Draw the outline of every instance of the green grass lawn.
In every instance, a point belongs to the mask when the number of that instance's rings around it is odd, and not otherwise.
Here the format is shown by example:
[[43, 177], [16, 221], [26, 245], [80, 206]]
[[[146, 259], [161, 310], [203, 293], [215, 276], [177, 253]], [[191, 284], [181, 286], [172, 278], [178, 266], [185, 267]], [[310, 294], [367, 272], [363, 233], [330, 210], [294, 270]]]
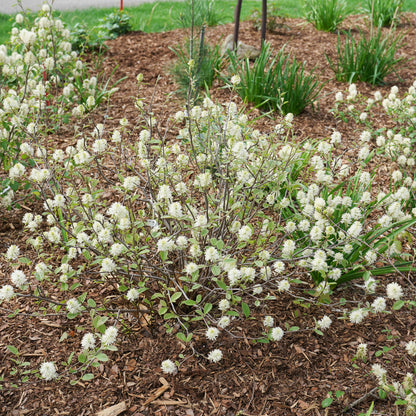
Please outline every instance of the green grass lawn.
[[[156, 32], [172, 30], [181, 26], [179, 17], [181, 13], [187, 13], [188, 11], [183, 2], [168, 1], [164, 2], [146, 3], [136, 7], [129, 7], [124, 9], [130, 14], [132, 20], [133, 30], [142, 30], [148, 32]], [[93, 27], [99, 24], [99, 20], [117, 9], [107, 9], [88, 9], [73, 11], [57, 12], [57, 15], [61, 17], [66, 24], [73, 25], [78, 22], [84, 23], [89, 27]], [[303, 17], [304, 13], [304, 0], [269, 1], [267, 5], [277, 4], [282, 15], [286, 15], [290, 17]], [[218, 9], [220, 12], [220, 23], [225, 23], [233, 21], [236, 0], [217, 0]], [[0, 45], [8, 40], [14, 16], [2, 14], [0, 14]], [[243, 2], [241, 15], [243, 20], [248, 18], [253, 10], [261, 8], [261, 0], [244, 0]], [[348, 0], [348, 3], [354, 13], [358, 13], [362, 7], [366, 4], [366, 0]], [[409, 11], [416, 12], [416, 0], [405, 0], [403, 11]]]

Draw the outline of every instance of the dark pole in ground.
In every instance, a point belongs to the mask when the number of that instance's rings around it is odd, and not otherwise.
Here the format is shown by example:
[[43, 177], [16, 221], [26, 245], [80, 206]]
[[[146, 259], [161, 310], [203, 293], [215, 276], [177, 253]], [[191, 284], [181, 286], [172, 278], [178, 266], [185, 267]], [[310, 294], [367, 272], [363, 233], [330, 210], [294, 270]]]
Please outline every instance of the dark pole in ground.
[[241, 10], [242, 0], [238, 0], [237, 3], [235, 10], [235, 23], [234, 30], [233, 45], [233, 49], [234, 51], [237, 47], [238, 39], [239, 27]]
[[267, 0], [262, 0], [262, 13], [261, 32], [261, 48], [262, 48], [265, 41], [266, 35], [267, 14]]
[[[238, 0], [236, 5], [234, 18], [235, 20], [233, 40], [233, 46], [232, 50], [235, 50], [237, 48], [238, 40], [239, 28], [240, 18], [241, 12], [242, 0]], [[267, 0], [262, 0], [262, 10], [261, 33], [261, 49], [265, 41], [266, 35], [267, 13]]]

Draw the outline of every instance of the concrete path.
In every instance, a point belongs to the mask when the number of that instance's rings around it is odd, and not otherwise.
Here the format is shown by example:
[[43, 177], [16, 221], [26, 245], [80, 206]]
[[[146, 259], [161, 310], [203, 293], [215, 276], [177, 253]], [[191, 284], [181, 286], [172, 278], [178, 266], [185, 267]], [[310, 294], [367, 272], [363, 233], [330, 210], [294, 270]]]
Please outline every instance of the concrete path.
[[[109, 8], [120, 8], [120, 0], [55, 0], [52, 7], [56, 10], [70, 10], [83, 9], [92, 7]], [[22, 9], [17, 6], [17, 0], [0, 0], [0, 13], [9, 14], [13, 14], [18, 12]], [[21, 3], [24, 8], [36, 11], [40, 9], [45, 0], [22, 0]], [[156, 0], [123, 0], [123, 7], [126, 8], [148, 2], [153, 2]]]

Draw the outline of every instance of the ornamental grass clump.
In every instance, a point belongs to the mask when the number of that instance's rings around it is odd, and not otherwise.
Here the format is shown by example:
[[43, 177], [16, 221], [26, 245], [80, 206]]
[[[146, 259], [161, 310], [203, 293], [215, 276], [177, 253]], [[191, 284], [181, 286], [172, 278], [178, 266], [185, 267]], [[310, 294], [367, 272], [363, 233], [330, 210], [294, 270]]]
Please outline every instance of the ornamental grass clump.
[[371, 20], [372, 25], [376, 27], [388, 27], [398, 23], [400, 21], [400, 17], [401, 11], [405, 0], [367, 0], [365, 10]]
[[373, 31], [368, 35], [360, 30], [358, 39], [355, 38], [351, 31], [345, 32], [345, 39], [343, 44], [341, 40], [341, 35], [338, 35], [337, 50], [337, 57], [335, 62], [327, 56], [326, 57], [332, 70], [334, 71], [336, 79], [344, 82], [353, 83], [359, 80], [374, 85], [380, 85], [384, 83], [386, 77], [391, 74], [396, 73], [398, 67], [403, 62], [403, 58], [396, 56], [397, 50], [402, 46], [403, 34], [397, 34], [392, 30], [385, 34], [380, 27], [374, 33]]
[[251, 65], [248, 59], [241, 61], [233, 52], [229, 52], [230, 66], [230, 72], [239, 76], [240, 82], [236, 90], [242, 99], [265, 111], [277, 111], [283, 114], [300, 114], [308, 105], [313, 104], [323, 86], [314, 74], [314, 69], [308, 75], [305, 70], [305, 64], [297, 61], [295, 56], [292, 60], [290, 55], [285, 53], [284, 47], [274, 56], [269, 44], [266, 43], [262, 48], [260, 55]]
[[341, 24], [348, 14], [346, 2], [343, 0], [307, 0], [305, 3], [306, 19], [315, 26], [316, 29], [321, 31], [332, 32], [336, 31], [339, 25]]

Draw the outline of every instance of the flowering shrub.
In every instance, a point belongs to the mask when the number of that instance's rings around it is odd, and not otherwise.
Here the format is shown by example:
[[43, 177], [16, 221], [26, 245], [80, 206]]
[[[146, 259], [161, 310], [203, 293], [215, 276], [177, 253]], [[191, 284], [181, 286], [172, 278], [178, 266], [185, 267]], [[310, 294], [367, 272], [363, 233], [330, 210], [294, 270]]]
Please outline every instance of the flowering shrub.
[[[68, 122], [72, 111], [76, 114], [83, 113], [92, 109], [103, 99], [111, 95], [112, 90], [102, 90], [95, 76], [90, 77], [84, 64], [71, 47], [69, 30], [65, 28], [61, 20], [54, 18], [50, 7], [45, 4], [33, 22], [21, 14], [16, 15], [15, 22], [11, 35], [9, 45], [0, 45], [0, 67], [2, 74], [0, 96], [0, 123], [3, 127], [0, 131], [1, 164], [6, 171], [10, 169], [9, 178], [3, 179], [0, 195], [4, 206], [9, 205], [18, 186], [17, 179], [23, 175], [25, 169], [33, 165], [34, 149], [27, 143], [37, 139], [38, 149], [41, 149], [42, 138], [52, 130], [57, 130], [62, 123]], [[20, 146], [23, 141], [26, 145]], [[16, 164], [19, 158], [21, 163]]]
[[[128, 120], [120, 120], [120, 128], [107, 132], [101, 123], [65, 150], [40, 150], [36, 135], [22, 147], [33, 147], [34, 167], [28, 171], [17, 164], [12, 171], [19, 178], [24, 175], [44, 201], [44, 214], [24, 214], [23, 223], [30, 234], [29, 243], [36, 255], [31, 258], [22, 257], [19, 245], [10, 246], [4, 256], [10, 281], [0, 289], [0, 300], [7, 301], [21, 295], [29, 296], [55, 311], [65, 310], [68, 320], [90, 313], [91, 323], [81, 339], [77, 365], [67, 363], [68, 374], [82, 371], [84, 381], [94, 376], [87, 369], [109, 359], [105, 350], [115, 350], [118, 332], [112, 303], [93, 299], [82, 288], [85, 277], [97, 283], [110, 285], [118, 291], [116, 298], [131, 303], [139, 315], [144, 313], [157, 314], [165, 320], [167, 330], [186, 343], [202, 328], [208, 341], [214, 344], [223, 330], [232, 335], [237, 331], [232, 320], [251, 317], [251, 310], [276, 297], [270, 293], [296, 293], [306, 282], [294, 277], [294, 265], [309, 271], [315, 286], [311, 294], [326, 302], [335, 285], [362, 277], [367, 292], [375, 293], [377, 283], [373, 276], [413, 268], [402, 245], [403, 234], [416, 222], [409, 201], [415, 182], [394, 176], [391, 191], [374, 196], [371, 191], [372, 178], [366, 167], [373, 153], [368, 146], [367, 134], [361, 134], [357, 162], [342, 160], [335, 153], [343, 139], [337, 131], [328, 139], [294, 146], [291, 133], [293, 116], [288, 114], [270, 135], [251, 129], [245, 115], [239, 113], [233, 101], [223, 107], [206, 98], [202, 105], [176, 114], [174, 120], [179, 132], [177, 141], [167, 142], [159, 130], [157, 122], [145, 109], [143, 99], [135, 101], [141, 115], [141, 130], [134, 146], [124, 143], [123, 137], [131, 134]], [[296, 331], [300, 328], [276, 323], [272, 316], [266, 316], [256, 339], [261, 342], [280, 342], [288, 331]], [[386, 299], [380, 295], [371, 303], [363, 304], [348, 313], [350, 322], [358, 324], [370, 313], [381, 313], [389, 306]], [[386, 297], [394, 302], [393, 308], [398, 309], [408, 304], [402, 286], [392, 281], [386, 288]], [[61, 375], [53, 362], [45, 362], [39, 374], [48, 381]], [[332, 319], [325, 314], [311, 329], [321, 335], [331, 326]], [[221, 362], [224, 352], [214, 347], [205, 358], [213, 363]], [[165, 373], [174, 374], [179, 363], [165, 359], [161, 367]], [[53, 301], [46, 295], [55, 287], [59, 287], [63, 298]], [[62, 254], [48, 260], [46, 253], [62, 248]], [[116, 193], [111, 203], [105, 197], [108, 186]], [[352, 173], [351, 182], [341, 181]]]

